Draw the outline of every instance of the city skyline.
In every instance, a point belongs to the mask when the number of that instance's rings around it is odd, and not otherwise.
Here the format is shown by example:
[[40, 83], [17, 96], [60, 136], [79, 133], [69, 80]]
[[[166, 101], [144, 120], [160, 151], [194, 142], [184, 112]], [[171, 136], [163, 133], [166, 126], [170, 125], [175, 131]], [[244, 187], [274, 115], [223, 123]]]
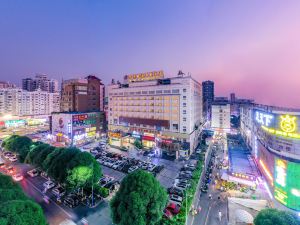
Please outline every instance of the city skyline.
[[125, 74], [144, 72], [163, 69], [166, 75], [171, 77], [177, 74], [178, 70], [191, 74], [197, 81], [214, 80], [217, 96], [229, 95], [233, 91], [239, 97], [255, 99], [258, 103], [299, 108], [297, 98], [300, 94], [299, 84], [300, 58], [300, 33], [295, 27], [300, 26], [299, 1], [291, 1], [287, 4], [280, 1], [265, 2], [255, 1], [216, 3], [209, 1], [181, 3], [181, 1], [147, 2], [131, 1], [114, 3], [110, 2], [82, 2], [64, 1], [38, 2], [31, 1], [24, 3], [17, 1], [10, 1], [2, 4], [0, 11], [1, 27], [3, 34], [0, 46], [2, 51], [0, 63], [2, 80], [20, 84], [22, 78], [38, 73], [43, 73], [58, 80], [85, 76], [89, 74], [95, 74], [107, 84], [113, 78], [121, 80]]

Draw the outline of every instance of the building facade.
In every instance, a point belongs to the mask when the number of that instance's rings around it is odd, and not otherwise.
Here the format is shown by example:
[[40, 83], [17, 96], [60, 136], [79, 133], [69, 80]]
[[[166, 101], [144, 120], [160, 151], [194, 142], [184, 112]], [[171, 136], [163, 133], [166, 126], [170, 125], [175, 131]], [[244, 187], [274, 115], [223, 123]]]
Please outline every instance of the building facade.
[[3, 115], [27, 116], [34, 115], [49, 115], [53, 112], [58, 112], [60, 103], [60, 97], [59, 93], [52, 93], [46, 92], [39, 90], [31, 92], [26, 91], [18, 88], [8, 88], [4, 89], [0, 89], [0, 114]]
[[202, 82], [202, 88], [203, 106], [203, 116], [205, 120], [210, 120], [211, 118], [211, 106], [214, 100], [214, 82], [209, 80], [207, 81]]
[[198, 137], [202, 126], [202, 98], [201, 85], [190, 76], [181, 76], [169, 78], [164, 78], [163, 71], [153, 71], [155, 72], [127, 75], [124, 79], [124, 84], [112, 84], [108, 86], [108, 126], [110, 142], [112, 145], [123, 146], [138, 140], [142, 142], [144, 146], [150, 148], [159, 147], [159, 149], [169, 151], [170, 154], [185, 155], [191, 153], [197, 144]]
[[100, 111], [104, 111], [104, 85], [98, 77], [91, 75], [83, 79], [75, 79], [67, 80], [62, 83], [60, 112], [85, 112]]
[[7, 88], [16, 88], [16, 85], [9, 82], [0, 81], [0, 89]]
[[58, 92], [58, 81], [54, 79], [50, 79], [44, 74], [36, 74], [34, 78], [26, 78], [22, 79], [22, 89], [28, 91], [32, 91], [41, 90], [47, 92], [54, 93]]
[[280, 203], [288, 208], [298, 211], [300, 210], [300, 132], [300, 110], [252, 104], [241, 106], [241, 132], [251, 150], [255, 160], [266, 181], [270, 194]]
[[50, 130], [52, 135], [50, 138], [55, 142], [59, 142], [63, 143], [67, 146], [79, 146], [99, 138], [103, 129], [104, 116], [103, 112], [90, 112], [86, 113], [72, 112], [65, 113], [52, 113], [50, 121]]
[[211, 107], [211, 128], [220, 129], [230, 129], [230, 104], [226, 103], [213, 103]]

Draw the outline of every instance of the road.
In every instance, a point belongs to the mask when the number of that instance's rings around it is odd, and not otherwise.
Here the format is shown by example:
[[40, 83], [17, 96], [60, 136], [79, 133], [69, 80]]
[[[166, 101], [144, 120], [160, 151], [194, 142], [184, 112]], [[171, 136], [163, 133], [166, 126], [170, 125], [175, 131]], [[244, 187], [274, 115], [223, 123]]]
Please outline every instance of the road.
[[[196, 215], [192, 216], [190, 212], [187, 222], [188, 225], [227, 225], [227, 202], [226, 193], [222, 193], [218, 190], [215, 189], [214, 178], [209, 185], [209, 189], [208, 193], [203, 193], [198, 189], [195, 197], [194, 208], [198, 209], [201, 208], [201, 212]], [[223, 150], [220, 143], [218, 143], [216, 155], [216, 158], [223, 159], [224, 155], [223, 154]], [[212, 172], [213, 179], [219, 172], [215, 167]], [[221, 222], [219, 219], [219, 210], [222, 214]], [[209, 147], [208, 152], [212, 149], [212, 143]], [[211, 195], [212, 199], [209, 198], [209, 195]], [[220, 197], [220, 199], [217, 198]]]

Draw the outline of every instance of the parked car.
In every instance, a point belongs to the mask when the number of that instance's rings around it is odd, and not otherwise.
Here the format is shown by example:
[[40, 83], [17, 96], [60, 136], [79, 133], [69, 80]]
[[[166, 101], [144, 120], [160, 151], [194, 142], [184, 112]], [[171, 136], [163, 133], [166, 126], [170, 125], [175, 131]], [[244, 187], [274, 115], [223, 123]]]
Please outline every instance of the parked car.
[[56, 197], [60, 197], [64, 195], [65, 193], [65, 189], [62, 187], [57, 187], [53, 189], [52, 192]]
[[174, 188], [175, 187], [179, 189], [184, 190], [187, 188], [188, 188], [188, 184], [179, 183], [175, 183], [177, 184], [174, 184]]
[[27, 171], [27, 174], [31, 177], [35, 177], [39, 175], [39, 171], [37, 169], [33, 169], [29, 171]]
[[55, 183], [49, 180], [50, 181], [46, 181], [43, 185], [46, 190], [47, 188], [47, 190], [52, 188], [55, 187]]
[[69, 195], [65, 197], [63, 202], [64, 204], [65, 205], [71, 208], [74, 208], [78, 206], [79, 204], [79, 200], [77, 196], [72, 194]]
[[169, 203], [167, 207], [165, 208], [173, 214], [173, 215], [177, 215], [180, 211], [180, 208], [177, 204], [173, 203]]
[[118, 167], [124, 163], [125, 162], [120, 161], [116, 161], [118, 162], [115, 162], [112, 166], [113, 169], [117, 169]]
[[148, 171], [153, 172], [156, 166], [157, 165], [151, 164], [149, 164], [148, 169]]
[[168, 188], [168, 190], [167, 190], [169, 194], [175, 194], [179, 196], [183, 197], [184, 193], [182, 189], [179, 189], [175, 187], [170, 187], [172, 188]]
[[168, 209], [164, 209], [163, 213], [165, 213], [162, 215], [168, 219], [170, 219], [174, 216], [173, 215]]
[[182, 197], [174, 194], [172, 194], [171, 193], [170, 198], [172, 201], [180, 202], [181, 203], [183, 199]]
[[128, 169], [128, 173], [131, 173], [137, 170], [138, 169], [140, 168], [137, 166], [133, 166]]
[[18, 160], [17, 156], [13, 155], [14, 156], [7, 158], [10, 160], [8, 161], [15, 162]]
[[155, 167], [153, 172], [158, 173], [160, 173], [164, 168], [164, 166], [163, 165], [159, 165]]
[[22, 174], [18, 173], [17, 173], [12, 176], [12, 177], [14, 181], [21, 181], [23, 178]]

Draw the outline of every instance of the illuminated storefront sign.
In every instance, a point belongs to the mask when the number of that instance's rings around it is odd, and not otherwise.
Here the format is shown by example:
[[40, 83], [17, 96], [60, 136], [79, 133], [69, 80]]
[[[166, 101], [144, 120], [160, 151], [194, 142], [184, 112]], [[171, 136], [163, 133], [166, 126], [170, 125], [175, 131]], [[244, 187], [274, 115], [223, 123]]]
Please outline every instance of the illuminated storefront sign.
[[255, 118], [256, 122], [257, 122], [263, 126], [264, 126], [268, 127], [272, 122], [274, 117], [273, 115], [257, 111], [255, 113]]
[[108, 136], [112, 138], [115, 138], [120, 139], [121, 137], [121, 133], [108, 132]]
[[278, 159], [276, 161], [275, 169], [276, 179], [275, 177], [275, 182], [281, 186], [284, 187], [286, 186], [286, 162], [284, 160]]
[[285, 116], [281, 116], [280, 119], [281, 119], [280, 126], [282, 130], [283, 131], [287, 133], [291, 133], [296, 131], [297, 124], [296, 121], [297, 117], [296, 116], [292, 116], [286, 115]]
[[128, 82], [143, 81], [147, 81], [151, 80], [160, 79], [164, 78], [164, 72], [162, 71], [155, 71], [151, 72], [137, 74], [134, 74], [126, 75], [125, 78]]
[[298, 133], [289, 133], [282, 131], [274, 129], [269, 128], [262, 126], [262, 129], [268, 132], [268, 133], [280, 136], [293, 138], [298, 139], [300, 139], [300, 134]]
[[300, 181], [299, 183], [300, 177], [300, 163], [290, 162], [276, 157], [275, 162], [275, 178], [274, 187], [275, 185], [274, 192], [274, 197], [281, 203], [289, 208], [297, 210], [300, 210]]
[[24, 126], [26, 122], [25, 120], [7, 120], [9, 121], [5, 121], [5, 127], [15, 127]]

